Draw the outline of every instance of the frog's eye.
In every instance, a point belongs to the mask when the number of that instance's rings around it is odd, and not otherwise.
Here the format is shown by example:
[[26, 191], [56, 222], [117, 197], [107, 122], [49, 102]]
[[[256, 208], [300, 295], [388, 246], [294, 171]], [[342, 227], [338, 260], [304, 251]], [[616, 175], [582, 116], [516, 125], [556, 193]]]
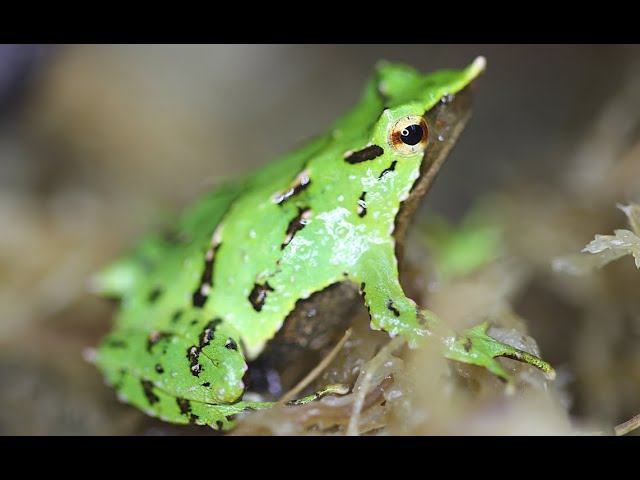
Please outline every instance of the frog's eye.
[[428, 126], [424, 118], [420, 116], [405, 116], [396, 121], [390, 131], [389, 138], [389, 142], [392, 148], [398, 153], [405, 155], [411, 155], [419, 153], [425, 150], [428, 142], [428, 137], [429, 133]]

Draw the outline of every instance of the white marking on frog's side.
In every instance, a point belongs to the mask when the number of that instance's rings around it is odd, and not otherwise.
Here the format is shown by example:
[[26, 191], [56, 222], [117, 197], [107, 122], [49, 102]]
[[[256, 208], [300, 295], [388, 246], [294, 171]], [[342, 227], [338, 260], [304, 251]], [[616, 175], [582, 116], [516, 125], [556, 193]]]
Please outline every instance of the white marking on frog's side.
[[277, 192], [273, 194], [271, 198], [273, 203], [279, 204], [291, 197], [295, 192], [296, 188], [300, 189], [308, 185], [310, 181], [310, 176], [309, 169], [305, 169], [298, 174], [290, 186], [283, 192]]
[[97, 350], [94, 348], [90, 348], [90, 347], [82, 350], [82, 356], [83, 358], [86, 362], [94, 364], [96, 362], [98, 355]]
[[211, 244], [215, 247], [219, 245], [221, 243], [222, 239], [222, 233], [224, 226], [222, 223], [217, 226], [212, 235]]
[[388, 230], [387, 234], [390, 236], [392, 235], [395, 229], [395, 224], [393, 223], [391, 223]]

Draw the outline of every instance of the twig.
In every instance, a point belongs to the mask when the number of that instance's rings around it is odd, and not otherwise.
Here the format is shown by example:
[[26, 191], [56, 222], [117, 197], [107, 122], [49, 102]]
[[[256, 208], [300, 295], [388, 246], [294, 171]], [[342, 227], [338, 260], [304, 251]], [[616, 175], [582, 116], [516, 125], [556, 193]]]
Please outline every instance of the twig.
[[315, 368], [308, 373], [300, 382], [282, 396], [278, 403], [283, 404], [290, 400], [300, 392], [321, 374], [324, 369], [330, 364], [342, 348], [352, 333], [352, 329], [348, 328], [340, 340]]

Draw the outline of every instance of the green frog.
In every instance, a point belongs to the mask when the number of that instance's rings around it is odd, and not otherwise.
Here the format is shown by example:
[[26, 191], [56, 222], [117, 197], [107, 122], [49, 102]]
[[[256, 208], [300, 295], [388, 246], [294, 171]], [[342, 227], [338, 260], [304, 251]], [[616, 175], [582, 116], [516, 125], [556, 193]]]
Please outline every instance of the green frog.
[[[275, 403], [243, 400], [247, 362], [259, 358], [275, 340], [296, 350], [325, 344], [346, 328], [344, 320], [353, 305], [363, 301], [369, 312], [371, 328], [386, 331], [392, 337], [403, 335], [414, 349], [425, 341], [438, 341], [446, 358], [483, 367], [504, 380], [511, 378], [495, 357], [507, 357], [533, 365], [552, 377], [553, 369], [538, 357], [492, 339], [485, 323], [457, 334], [434, 314], [407, 297], [399, 281], [398, 260], [411, 218], [470, 117], [473, 82], [486, 67], [483, 56], [462, 70], [440, 70], [426, 75], [406, 65], [380, 62], [365, 87], [359, 102], [318, 137], [239, 180], [216, 187], [183, 213], [170, 233], [147, 235], [131, 253], [104, 269], [95, 279], [100, 293], [122, 299], [113, 329], [102, 341], [95, 353], [95, 363], [122, 400], [169, 423], [207, 425], [223, 431], [232, 427], [236, 413], [271, 407]], [[333, 386], [293, 403], [302, 403], [341, 389]]]

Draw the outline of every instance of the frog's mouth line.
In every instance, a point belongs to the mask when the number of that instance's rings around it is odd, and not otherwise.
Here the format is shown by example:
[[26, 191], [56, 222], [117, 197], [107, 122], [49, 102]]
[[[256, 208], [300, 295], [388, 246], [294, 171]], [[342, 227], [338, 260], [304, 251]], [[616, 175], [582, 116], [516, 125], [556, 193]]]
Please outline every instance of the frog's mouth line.
[[[433, 107], [422, 115], [429, 127], [429, 139], [420, 168], [420, 175], [412, 187], [408, 197], [401, 205], [395, 220], [394, 237], [396, 241], [396, 246], [402, 245], [414, 212], [434, 181], [442, 165], [471, 117], [474, 81], [454, 95], [446, 95]], [[402, 259], [402, 252], [396, 251], [397, 258]]]

